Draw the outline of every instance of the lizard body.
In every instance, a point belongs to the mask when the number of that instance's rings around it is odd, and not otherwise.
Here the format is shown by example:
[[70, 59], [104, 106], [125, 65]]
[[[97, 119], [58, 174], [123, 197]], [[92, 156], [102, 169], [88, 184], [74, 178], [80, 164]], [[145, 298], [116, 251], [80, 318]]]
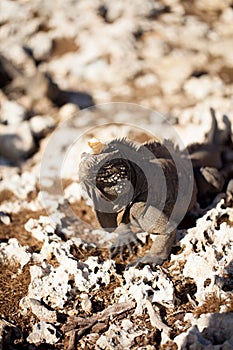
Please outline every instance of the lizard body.
[[[79, 177], [87, 192], [93, 201], [96, 216], [101, 226], [109, 231], [114, 231], [118, 233], [118, 237], [110, 249], [112, 258], [119, 253], [123, 259], [123, 253], [126, 248], [132, 253], [132, 244], [137, 244], [138, 240], [130, 229], [130, 225], [137, 225], [143, 230], [156, 235], [150, 251], [146, 256], [137, 260], [135, 264], [161, 264], [169, 256], [176, 237], [176, 228], [185, 213], [191, 210], [198, 199], [206, 198], [211, 191], [218, 193], [223, 189], [224, 177], [217, 168], [221, 168], [221, 148], [216, 141], [217, 125], [215, 117], [213, 114], [212, 135], [206, 144], [196, 144], [189, 147], [190, 155], [194, 171], [195, 181], [190, 181], [190, 174], [187, 169], [188, 161], [182, 152], [178, 150], [168, 141], [161, 142], [157, 140], [139, 145], [126, 139], [113, 140], [104, 146], [99, 154], [83, 154], [79, 168]], [[179, 192], [181, 199], [177, 206], [176, 201]], [[171, 221], [171, 216], [176, 205], [176, 209]], [[217, 160], [211, 159], [214, 153]], [[187, 207], [184, 213], [184, 203]], [[172, 156], [170, 151], [172, 146]], [[180, 181], [182, 185], [178, 186]]]

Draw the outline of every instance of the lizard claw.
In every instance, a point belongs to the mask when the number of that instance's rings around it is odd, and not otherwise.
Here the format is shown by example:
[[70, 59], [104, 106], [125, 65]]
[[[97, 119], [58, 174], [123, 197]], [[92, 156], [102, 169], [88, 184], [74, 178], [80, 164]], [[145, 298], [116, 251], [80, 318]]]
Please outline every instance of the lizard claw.
[[130, 231], [126, 231], [128, 232], [120, 233], [118, 236], [115, 241], [110, 248], [110, 250], [111, 256], [110, 254], [111, 259], [114, 258], [119, 252], [121, 260], [124, 260], [123, 254], [127, 249], [129, 253], [131, 256], [133, 253], [133, 246], [135, 246], [138, 244], [142, 244], [141, 240], [138, 239], [136, 235], [132, 232]]
[[158, 265], [162, 265], [165, 259], [158, 256], [153, 256], [150, 254], [148, 254], [141, 258], [139, 258], [137, 259], [127, 265], [127, 268], [134, 267], [141, 268], [146, 265], [150, 265], [153, 269], [154, 268]]

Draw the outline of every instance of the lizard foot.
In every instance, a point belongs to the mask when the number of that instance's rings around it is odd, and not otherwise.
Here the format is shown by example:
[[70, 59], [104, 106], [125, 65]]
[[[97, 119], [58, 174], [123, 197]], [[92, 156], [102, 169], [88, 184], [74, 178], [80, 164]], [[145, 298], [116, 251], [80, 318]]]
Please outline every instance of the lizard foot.
[[127, 249], [129, 253], [131, 256], [133, 253], [133, 247], [139, 244], [142, 244], [141, 240], [138, 239], [136, 235], [132, 232], [131, 231], [127, 231], [125, 232], [121, 232], [118, 236], [115, 241], [110, 248], [111, 258], [114, 258], [119, 252], [121, 260], [124, 260], [123, 254]]
[[149, 265], [154, 268], [154, 267], [158, 265], [162, 265], [165, 259], [158, 256], [154, 256], [149, 253], [150, 254], [148, 254], [141, 258], [139, 258], [128, 264], [128, 268], [131, 267], [142, 267], [146, 265]]

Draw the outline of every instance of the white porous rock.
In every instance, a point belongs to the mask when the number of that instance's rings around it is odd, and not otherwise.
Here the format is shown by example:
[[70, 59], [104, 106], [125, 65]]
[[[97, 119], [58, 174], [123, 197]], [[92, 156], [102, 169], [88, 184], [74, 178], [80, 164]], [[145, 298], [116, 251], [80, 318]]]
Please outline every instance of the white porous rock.
[[26, 112], [22, 106], [16, 102], [15, 101], [11, 101], [5, 100], [7, 101], [2, 102], [0, 118], [1, 122], [8, 125], [18, 125], [24, 120], [26, 116]]
[[18, 199], [10, 201], [5, 201], [1, 204], [0, 205], [0, 211], [11, 213], [18, 213], [22, 211], [22, 210], [35, 211], [40, 211], [41, 209], [41, 202], [39, 202], [37, 198], [36, 199], [30, 202], [27, 200]]
[[152, 271], [149, 266], [145, 266], [141, 271], [133, 267], [129, 268], [124, 274], [125, 283], [123, 287], [119, 287], [115, 289], [115, 294], [119, 302], [125, 302], [131, 300], [135, 300], [137, 305], [136, 307], [135, 314], [141, 314], [146, 307], [146, 300], [149, 299], [151, 303], [156, 302], [166, 307], [172, 307], [174, 300], [174, 288], [172, 283], [162, 268], [157, 267], [157, 271]]
[[[76, 260], [73, 259], [73, 257], [70, 252], [72, 246], [74, 246], [79, 249], [84, 248], [82, 249], [94, 248], [95, 246], [94, 244], [90, 243], [84, 242], [81, 238], [75, 237], [65, 242], [62, 241], [61, 238], [56, 235], [48, 235], [45, 240], [40, 252], [40, 256], [42, 260], [47, 260], [51, 258], [51, 256], [55, 257], [60, 264], [66, 266], [66, 264], [70, 265], [70, 271], [72, 266], [76, 269]], [[74, 262], [72, 265], [72, 260], [74, 260]], [[96, 268], [96, 263], [95, 266]]]
[[232, 53], [230, 49], [229, 51], [229, 45], [232, 45], [233, 41], [232, 37], [226, 37], [221, 40], [214, 40], [210, 41], [210, 45], [208, 45], [208, 50], [210, 54], [214, 57], [221, 57], [227, 65], [232, 66]]
[[55, 227], [52, 223], [50, 218], [46, 216], [40, 216], [39, 219], [29, 219], [25, 224], [25, 229], [32, 234], [33, 237], [40, 241], [45, 241], [48, 236], [50, 236], [50, 237], [54, 234], [55, 230]]
[[79, 107], [75, 104], [71, 103], [68, 103], [64, 105], [59, 109], [59, 113], [60, 121], [63, 122], [67, 121], [67, 120], [72, 118], [76, 116], [79, 112], [80, 111]]
[[[176, 24], [176, 28], [179, 44], [184, 48], [192, 50], [199, 49], [197, 54], [192, 56], [195, 60], [195, 65], [202, 66], [207, 63], [207, 59], [206, 52], [207, 47], [206, 43], [207, 43], [206, 37], [208, 34], [209, 28], [208, 24], [204, 22], [197, 17], [193, 16], [186, 16], [187, 20], [186, 20], [184, 25], [178, 26]], [[203, 59], [199, 63], [200, 57]], [[189, 39], [192, 38], [192, 40]]]
[[148, 330], [141, 326], [137, 326], [133, 324], [130, 320], [126, 319], [123, 319], [120, 325], [111, 324], [107, 332], [100, 336], [96, 343], [97, 347], [97, 349], [110, 349], [112, 350], [117, 348], [118, 349], [130, 349], [133, 344], [136, 337], [140, 337], [144, 334], [148, 334]]
[[[111, 88], [112, 86], [112, 82], [114, 79], [114, 87], [119, 86], [124, 87], [124, 83], [126, 79], [135, 76], [141, 69], [141, 62], [138, 61], [132, 33], [136, 30], [134, 22], [128, 19], [121, 19], [121, 25], [108, 27], [108, 35], [106, 35], [106, 28], [102, 26], [97, 26], [95, 29], [95, 35], [88, 36], [88, 41], [84, 31], [79, 33], [79, 40], [80, 48], [79, 52], [72, 52], [52, 60], [54, 61], [48, 63], [48, 68], [51, 74], [55, 74], [59, 68], [59, 78], [65, 80], [66, 75], [71, 75], [77, 79], [89, 81], [92, 85], [97, 86], [101, 80], [101, 84], [105, 84]], [[96, 39], [98, 36], [98, 45], [96, 45]], [[124, 40], [119, 39], [124, 35]]]
[[[207, 259], [196, 255], [193, 255], [189, 257], [188, 256], [183, 272], [185, 277], [189, 277], [194, 279], [196, 283], [197, 287], [197, 291], [195, 295], [196, 299], [200, 303], [204, 302], [206, 298], [208, 292], [210, 293], [214, 291], [215, 289], [214, 283], [215, 281], [215, 274], [213, 270], [213, 255], [211, 250], [209, 254], [210, 261], [206, 260]], [[204, 286], [205, 280], [206, 282], [209, 278], [212, 282], [206, 287]]]
[[150, 34], [149, 34], [143, 38], [142, 55], [143, 58], [152, 64], [154, 63], [156, 58], [157, 59], [161, 58], [165, 54], [169, 52], [169, 50], [168, 46], [164, 41], [157, 37], [158, 36], [154, 33]]
[[10, 160], [15, 161], [19, 161], [25, 158], [31, 154], [35, 150], [35, 145], [33, 137], [28, 122], [24, 121], [19, 124], [10, 125], [4, 126], [6, 125], [0, 125], [0, 154], [4, 157]]
[[180, 53], [176, 53], [176, 54], [164, 56], [162, 60], [160, 60], [156, 67], [155, 72], [161, 80], [160, 79], [160, 84], [162, 89], [165, 94], [171, 94], [176, 92], [181, 89], [183, 85], [187, 78], [191, 75], [192, 71], [192, 65], [187, 56], [185, 55], [181, 56]]
[[[6, 1], [6, 0], [2, 2], [1, 7], [0, 19], [0, 23], [3, 24], [8, 21], [13, 20], [11, 21], [15, 21], [15, 14], [18, 13], [19, 13], [20, 16], [20, 9], [21, 11], [20, 4], [16, 3], [11, 3], [10, 1]], [[22, 19], [23, 17], [21, 14], [20, 18]]]
[[140, 76], [139, 77], [135, 79], [134, 83], [137, 87], [142, 89], [150, 87], [156, 85], [158, 85], [158, 79], [155, 75], [151, 73], [147, 73], [147, 74]]
[[72, 184], [65, 188], [64, 192], [64, 196], [70, 203], [74, 203], [79, 200], [81, 199], [82, 195], [82, 188], [80, 183], [74, 182]]
[[22, 175], [15, 174], [12, 176], [8, 178], [4, 178], [0, 183], [0, 192], [4, 190], [8, 190], [12, 192], [18, 198], [22, 200], [27, 198], [28, 194], [33, 191], [35, 190], [36, 183], [36, 179], [35, 175], [31, 172], [26, 171], [22, 173]]
[[[160, 11], [161, 7], [162, 6], [158, 3], [157, 3], [152, 0], [146, 0], [142, 2], [139, 0], [135, 0], [133, 3], [129, 1], [130, 2], [126, 2], [123, 0], [118, 0], [117, 4], [113, 2], [110, 0], [105, 0], [104, 3], [106, 6], [108, 11], [107, 12], [107, 19], [112, 19], [113, 21], [117, 19], [118, 19], [119, 16], [122, 17], [130, 18], [135, 19], [144, 18], [149, 16], [157, 11]], [[108, 18], [108, 12], [110, 12], [111, 16], [112, 17]]]
[[[35, 265], [30, 267], [31, 281], [28, 290], [28, 297], [39, 300], [43, 299], [46, 304], [53, 308], [63, 308], [64, 304], [67, 300], [68, 296], [67, 296], [71, 289], [69, 282], [72, 278], [73, 275], [78, 273], [79, 269], [84, 273], [85, 270], [88, 275], [88, 269], [83, 264], [79, 264], [70, 254], [65, 243], [51, 241], [53, 242], [45, 241], [40, 253], [39, 257], [41, 261], [41, 266], [37, 266]], [[48, 263], [42, 261], [51, 258], [53, 253], [59, 266], [55, 267]]]
[[[34, 299], [38, 300], [42, 300], [48, 305], [53, 308], [63, 309], [64, 304], [67, 300], [67, 295], [71, 288], [69, 284], [69, 279], [70, 275], [68, 271], [62, 266], [55, 268], [50, 264], [44, 263], [40, 266], [34, 265], [30, 267], [31, 282], [28, 289], [28, 297]], [[78, 267], [76, 263], [76, 270]]]
[[40, 343], [54, 344], [58, 342], [61, 337], [61, 332], [51, 324], [43, 321], [33, 325], [33, 329], [32, 331], [27, 338], [28, 343], [32, 343], [36, 344]]
[[46, 60], [49, 56], [52, 50], [52, 41], [48, 34], [47, 33], [39, 32], [32, 36], [33, 37], [29, 40], [28, 44], [31, 49], [32, 49], [33, 53], [34, 56], [36, 60]]
[[[115, 268], [115, 262], [111, 260], [99, 263], [97, 258], [91, 257], [84, 262], [77, 261], [70, 252], [72, 246], [76, 244], [80, 246], [83, 241], [76, 239], [63, 242], [58, 236], [56, 240], [52, 235], [52, 238], [45, 239], [40, 254], [35, 255], [36, 261], [41, 263], [40, 267], [36, 265], [30, 267], [31, 281], [28, 290], [28, 297], [33, 299], [40, 300], [42, 299], [46, 304], [53, 308], [62, 309], [69, 296], [73, 288], [82, 292], [88, 292], [92, 290], [99, 289], [103, 284], [108, 285], [111, 280], [111, 276], [116, 273]], [[56, 266], [44, 261], [51, 259], [52, 257], [56, 262]], [[70, 282], [70, 281], [72, 281], [72, 287]]]
[[30, 310], [40, 321], [51, 322], [56, 322], [57, 320], [57, 312], [46, 307], [46, 305], [42, 304], [40, 300], [34, 299], [27, 296], [21, 299], [19, 303], [20, 311], [21, 315], [27, 315]]
[[230, 8], [226, 8], [221, 15], [221, 20], [216, 26], [217, 31], [219, 34], [219, 35], [223, 36], [227, 35], [225, 36], [231, 37], [233, 33], [233, 29], [231, 27], [227, 26], [227, 22], [226, 21], [233, 19], [233, 13], [232, 8], [228, 7]]
[[229, 226], [226, 222], [222, 222], [217, 229], [215, 224], [220, 217], [227, 217], [232, 221], [233, 209], [231, 208], [222, 209], [222, 205], [225, 200], [221, 200], [216, 207], [208, 211], [202, 218], [198, 219], [196, 227], [187, 230], [187, 234], [185, 236], [180, 242], [181, 247], [183, 247], [183, 251], [178, 255], [171, 255], [171, 261], [174, 263], [170, 269], [172, 271], [178, 265], [185, 261], [183, 272], [183, 276], [192, 278], [195, 282], [197, 287], [197, 291], [195, 294], [196, 301], [201, 305], [207, 298], [211, 294], [217, 294], [221, 296], [225, 299], [227, 295], [216, 281], [218, 279], [224, 279], [225, 272], [232, 262], [233, 256], [233, 227]]
[[[49, 191], [40, 191], [38, 197], [43, 206], [49, 214], [50, 220], [52, 225], [61, 225], [61, 219], [66, 215], [62, 210], [62, 206], [64, 203], [64, 197], [62, 193], [62, 188], [61, 190], [61, 195], [59, 192], [58, 194], [54, 193], [49, 193]], [[56, 189], [51, 189], [51, 192], [56, 192]], [[53, 185], [54, 184], [50, 185], [53, 186]]]
[[10, 62], [12, 62], [16, 68], [19, 67], [23, 68], [24, 72], [28, 74], [32, 74], [35, 73], [35, 62], [29, 56], [26, 52], [22, 45], [14, 40], [11, 44], [10, 48], [8, 43], [8, 45], [9, 46], [5, 47], [4, 54]]
[[107, 21], [111, 23], [115, 21], [121, 17], [122, 17], [124, 10], [123, 6], [121, 1], [115, 2], [110, 3], [109, 1], [105, 1], [105, 5], [107, 5], [106, 17]]
[[215, 92], [215, 91], [219, 91], [224, 88], [223, 87], [223, 83], [221, 79], [217, 77], [211, 78], [208, 76], [203, 75], [205, 76], [203, 76], [199, 78], [192, 77], [187, 81], [185, 82], [184, 87], [185, 92], [189, 95], [193, 97], [198, 100], [202, 100], [206, 98], [209, 95]]
[[31, 118], [29, 122], [31, 130], [32, 133], [34, 137], [39, 138], [41, 138], [45, 136], [50, 130], [54, 128], [55, 124], [53, 118], [49, 116], [42, 116], [38, 115]]
[[111, 281], [111, 276], [116, 273], [115, 265], [115, 261], [113, 260], [107, 260], [102, 263], [98, 263], [98, 257], [89, 257], [84, 263], [88, 266], [89, 270], [90, 271], [88, 280], [92, 287], [96, 289], [99, 289], [104, 283], [104, 285], [108, 285]]
[[21, 246], [17, 239], [16, 238], [12, 238], [6, 243], [0, 243], [0, 259], [1, 263], [8, 262], [12, 262], [20, 264], [20, 268], [22, 269], [31, 259], [31, 254], [27, 251], [29, 247], [27, 246]]

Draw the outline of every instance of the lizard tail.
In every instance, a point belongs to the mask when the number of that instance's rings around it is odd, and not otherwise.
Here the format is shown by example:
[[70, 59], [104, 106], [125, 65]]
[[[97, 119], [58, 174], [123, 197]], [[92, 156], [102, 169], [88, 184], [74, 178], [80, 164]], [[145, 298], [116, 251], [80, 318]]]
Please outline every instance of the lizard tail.
[[218, 124], [217, 122], [215, 110], [211, 107], [210, 110], [210, 112], [212, 120], [212, 124], [209, 132], [208, 133], [206, 140], [208, 144], [212, 144], [216, 145], [218, 142]]

